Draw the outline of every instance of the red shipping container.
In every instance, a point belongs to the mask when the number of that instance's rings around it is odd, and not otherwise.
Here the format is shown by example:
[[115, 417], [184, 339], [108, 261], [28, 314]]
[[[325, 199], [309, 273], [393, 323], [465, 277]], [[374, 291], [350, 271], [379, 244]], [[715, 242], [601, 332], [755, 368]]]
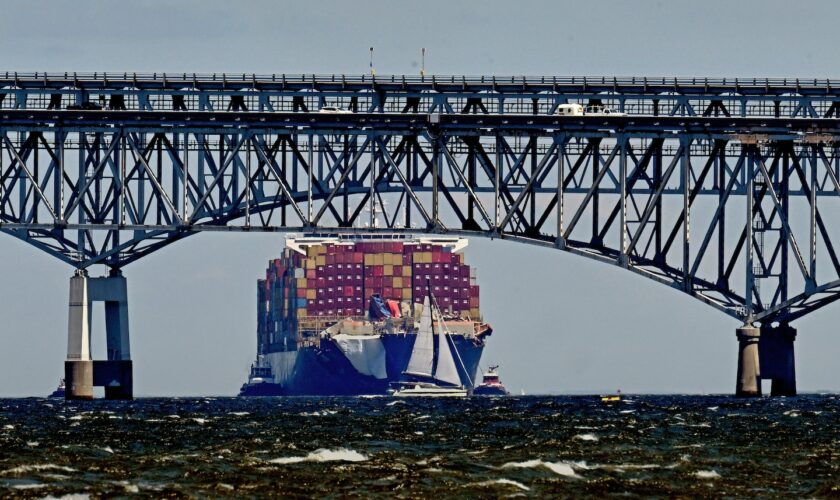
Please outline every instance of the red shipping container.
[[297, 289], [297, 298], [306, 298], [306, 289]]
[[352, 297], [354, 293], [354, 290], [352, 286], [344, 286], [343, 288], [344, 296], [347, 297]]
[[374, 267], [373, 268], [373, 276], [378, 277], [383, 277], [384, 275], [384, 266], [376, 266]]
[[327, 254], [326, 257], [326, 263], [328, 266], [334, 264], [336, 259], [334, 254]]
[[352, 260], [354, 264], [358, 264], [360, 267], [364, 262], [364, 255], [361, 253], [353, 253], [353, 260]]
[[470, 297], [475, 297], [475, 298], [479, 297], [479, 286], [477, 285], [471, 285], [470, 288]]
[[366, 277], [364, 280], [364, 286], [368, 288], [370, 288], [374, 286], [374, 278], [372, 277]]
[[326, 279], [323, 277], [318, 277], [316, 280], [316, 287], [320, 289], [325, 287], [326, 285]]
[[316, 279], [316, 271], [313, 269], [309, 269], [311, 270], [306, 270], [306, 278], [309, 279]]
[[383, 289], [382, 294], [384, 298], [392, 298], [393, 294], [393, 289], [390, 287], [383, 287]]

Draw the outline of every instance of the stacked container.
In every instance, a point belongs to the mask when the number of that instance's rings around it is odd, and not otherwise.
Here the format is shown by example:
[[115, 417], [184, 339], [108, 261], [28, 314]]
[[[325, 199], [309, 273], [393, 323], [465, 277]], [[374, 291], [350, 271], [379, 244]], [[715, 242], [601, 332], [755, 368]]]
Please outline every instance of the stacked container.
[[269, 262], [265, 280], [260, 280], [258, 287], [258, 323], [260, 344], [294, 343], [288, 332], [295, 332], [297, 319], [313, 316], [358, 317], [365, 315], [370, 295], [378, 294], [384, 299], [391, 299], [401, 302], [422, 302], [427, 292], [427, 279], [441, 309], [465, 317], [479, 319], [479, 288], [476, 283], [475, 272], [465, 263], [463, 253], [452, 253], [453, 244], [421, 242], [417, 240], [405, 239], [387, 241], [377, 240], [343, 240], [333, 239], [328, 242], [306, 242], [289, 239], [281, 257]]

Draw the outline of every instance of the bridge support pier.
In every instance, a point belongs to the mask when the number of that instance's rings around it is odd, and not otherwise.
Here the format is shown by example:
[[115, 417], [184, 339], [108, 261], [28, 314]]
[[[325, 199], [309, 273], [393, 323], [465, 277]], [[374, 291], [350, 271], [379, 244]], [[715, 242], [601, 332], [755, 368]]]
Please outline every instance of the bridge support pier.
[[760, 329], [749, 325], [744, 325], [735, 331], [739, 343], [738, 366], [736, 382], [736, 396], [761, 396], [761, 379], [768, 379], [772, 381], [771, 396], [796, 396], [796, 388], [794, 343], [797, 331], [788, 324], [783, 324], [776, 327], [769, 325], [762, 325]]
[[796, 329], [787, 324], [782, 324], [776, 327], [770, 325], [762, 326], [759, 345], [759, 353], [762, 378], [772, 380], [771, 391], [771, 396], [796, 396], [796, 388], [794, 342], [796, 335]]
[[[128, 309], [126, 280], [119, 270], [113, 270], [108, 277], [89, 278], [84, 270], [78, 270], [70, 281], [70, 286], [67, 358], [65, 364], [66, 399], [93, 399], [93, 386], [105, 386], [105, 399], [131, 399], [133, 395], [132, 364], [130, 356], [128, 318]], [[90, 313], [94, 300], [105, 302], [105, 317], [107, 352], [107, 361], [94, 361], [91, 356]]]
[[736, 385], [736, 396], [760, 396], [761, 394], [759, 351], [758, 345], [760, 336], [760, 330], [750, 325], [744, 325], [736, 330], [737, 339], [739, 343]]

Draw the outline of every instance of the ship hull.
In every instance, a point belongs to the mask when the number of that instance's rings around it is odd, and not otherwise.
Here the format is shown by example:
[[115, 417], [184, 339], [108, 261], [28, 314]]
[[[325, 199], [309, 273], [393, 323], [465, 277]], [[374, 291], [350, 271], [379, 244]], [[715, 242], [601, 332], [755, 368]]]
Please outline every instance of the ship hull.
[[[369, 345], [363, 344], [362, 349], [378, 349], [380, 344], [384, 352], [382, 368], [364, 366], [360, 369], [358, 359], [347, 355], [335, 340], [328, 338], [321, 339], [317, 345], [301, 346], [298, 350], [268, 353], [263, 355], [264, 362], [271, 366], [275, 383], [253, 384], [254, 388], [246, 383], [239, 396], [329, 396], [384, 395], [393, 383], [399, 382], [408, 364], [416, 334], [389, 334], [381, 337], [372, 337]], [[471, 389], [485, 344], [463, 336], [452, 335], [458, 356], [465, 366], [458, 368], [463, 387]], [[266, 394], [258, 391], [271, 392]]]

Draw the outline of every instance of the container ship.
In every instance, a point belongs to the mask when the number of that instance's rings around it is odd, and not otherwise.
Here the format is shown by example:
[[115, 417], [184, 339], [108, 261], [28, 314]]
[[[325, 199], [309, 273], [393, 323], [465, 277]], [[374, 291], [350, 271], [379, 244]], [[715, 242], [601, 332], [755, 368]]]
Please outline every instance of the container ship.
[[465, 263], [462, 250], [467, 246], [467, 239], [442, 237], [411, 237], [400, 235], [317, 235], [287, 238], [282, 256], [269, 262], [265, 278], [257, 282], [257, 354], [247, 382], [241, 387], [240, 396], [327, 395], [365, 395], [386, 394], [392, 384], [401, 380], [411, 355], [425, 298], [431, 290], [439, 309], [432, 322], [442, 322], [450, 333], [459, 361], [458, 374], [464, 387], [473, 389], [486, 338], [492, 334], [492, 328], [482, 321], [479, 305], [479, 290], [475, 270]]

